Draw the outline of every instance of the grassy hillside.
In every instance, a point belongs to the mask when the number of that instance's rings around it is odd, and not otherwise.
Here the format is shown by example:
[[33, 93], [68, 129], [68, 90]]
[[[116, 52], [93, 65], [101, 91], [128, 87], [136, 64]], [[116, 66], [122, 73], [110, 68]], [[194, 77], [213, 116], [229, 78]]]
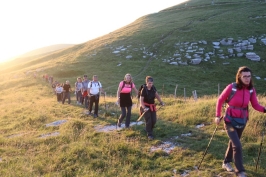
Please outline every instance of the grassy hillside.
[[[221, 124], [200, 170], [194, 170], [201, 158], [215, 127], [212, 122], [215, 112], [215, 107], [219, 83], [221, 91], [228, 84], [234, 81], [236, 72], [239, 66], [248, 65], [253, 71], [253, 78], [261, 105], [266, 105], [265, 94], [266, 73], [265, 69], [266, 45], [260, 40], [266, 37], [266, 3], [257, 1], [231, 0], [214, 0], [212, 5], [210, 0], [192, 0], [159, 12], [142, 17], [130, 24], [111, 33], [79, 45], [47, 55], [12, 64], [0, 65], [0, 133], [0, 175], [6, 176], [178, 176], [186, 172], [193, 176], [231, 176], [220, 168], [228, 140]], [[158, 122], [155, 129], [155, 141], [147, 141], [142, 125], [132, 127], [128, 130], [116, 131], [109, 133], [100, 133], [95, 130], [95, 126], [116, 124], [118, 109], [115, 105], [115, 94], [118, 84], [123, 78], [126, 73], [131, 73], [137, 86], [142, 84], [146, 75], [152, 75], [155, 79], [155, 85], [167, 106], [158, 111]], [[51, 92], [51, 86], [41, 80], [41, 76], [46, 73], [53, 76], [55, 80], [62, 82], [69, 79], [73, 87], [76, 78], [86, 73], [90, 76], [97, 74], [108, 96], [100, 100], [100, 116], [96, 119], [84, 116], [82, 107], [74, 104], [74, 97], [71, 105], [58, 104], [55, 97]], [[264, 147], [262, 151], [259, 171], [255, 173], [255, 164], [261, 139], [262, 123], [265, 118], [263, 114], [257, 112], [250, 108], [250, 120], [242, 138], [244, 153], [244, 162], [249, 176], [264, 176], [266, 167], [264, 163], [266, 159]], [[235, 47], [220, 45], [220, 49], [214, 49], [212, 42], [227, 41], [232, 38], [234, 43], [238, 44], [250, 38], [256, 39], [256, 43], [250, 43], [255, 50], [241, 50], [244, 56], [237, 57], [238, 52], [234, 51], [231, 57], [228, 49]], [[151, 146], [158, 146], [168, 141], [174, 143], [177, 147], [169, 154], [163, 151], [150, 152]], [[245, 57], [246, 52], [253, 52], [260, 56], [261, 60], [256, 62], [250, 60]], [[191, 60], [198, 51], [203, 59], [199, 65], [192, 65]], [[49, 127], [45, 125], [58, 120], [67, 120], [63, 125], [53, 127]], [[199, 98], [196, 103], [191, 97], [193, 90], [197, 90]], [[138, 109], [133, 109], [132, 122], [138, 118]], [[177, 84], [177, 99], [172, 98]], [[35, 80], [31, 75], [35, 72], [39, 75]], [[198, 124], [206, 125], [199, 129], [194, 127]], [[171, 65], [170, 62], [177, 62], [179, 65]], [[108, 104], [108, 110], [104, 109], [104, 104]], [[191, 136], [181, 136], [190, 132]], [[48, 134], [57, 136], [42, 137]], [[204, 58], [212, 52], [209, 59]], [[184, 89], [186, 93], [186, 102], [184, 98]], [[258, 75], [262, 79], [255, 79]], [[192, 54], [187, 50], [193, 50]]]
[[[83, 107], [75, 104], [74, 93], [72, 97], [72, 105], [57, 103], [55, 95], [52, 94], [50, 85], [40, 79], [24, 78], [5, 80], [5, 87], [0, 87], [1, 97], [0, 111], [1, 115], [0, 124], [0, 149], [1, 153], [0, 158], [1, 176], [100, 176], [178, 176], [187, 172], [191, 176], [233, 176], [221, 170], [221, 165], [228, 139], [221, 124], [219, 127], [199, 171], [195, 169], [201, 159], [215, 126], [212, 122], [215, 108], [216, 96], [200, 98], [197, 102], [191, 99], [184, 100], [183, 98], [163, 97], [166, 106], [158, 111], [158, 121], [156, 125], [154, 141], [147, 141], [143, 125], [132, 126], [130, 129], [105, 133], [97, 132], [95, 127], [101, 125], [115, 125], [119, 112], [118, 108], [114, 103], [117, 98], [108, 96], [100, 99], [100, 107], [99, 118], [95, 119], [83, 114]], [[265, 148], [262, 149], [258, 172], [255, 172], [255, 165], [261, 140], [262, 124], [266, 117], [250, 108], [250, 120], [241, 140], [243, 144], [245, 166], [250, 177], [264, 176], [266, 168], [265, 164], [266, 154]], [[162, 150], [152, 152], [150, 148], [155, 147], [167, 142], [171, 142], [176, 146], [169, 154]], [[138, 109], [132, 108], [132, 122], [138, 119]], [[66, 122], [58, 126], [51, 127], [46, 124], [61, 120]], [[266, 105], [266, 97], [259, 96], [260, 103]], [[200, 124], [205, 124], [202, 128], [195, 128]], [[106, 103], [108, 110], [104, 109]], [[12, 86], [16, 83], [16, 87]]]

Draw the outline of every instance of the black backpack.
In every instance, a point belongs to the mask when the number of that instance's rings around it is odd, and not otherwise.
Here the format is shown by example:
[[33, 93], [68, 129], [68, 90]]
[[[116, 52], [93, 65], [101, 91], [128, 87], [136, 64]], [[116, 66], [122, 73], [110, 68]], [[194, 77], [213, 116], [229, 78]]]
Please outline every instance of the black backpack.
[[[141, 85], [138, 91], [138, 100], [140, 98], [142, 90], [145, 89], [145, 90], [148, 96], [148, 91], [146, 85], [147, 84], [142, 84], [144, 85]], [[156, 92], [156, 87], [155, 89], [154, 84], [151, 89]]]

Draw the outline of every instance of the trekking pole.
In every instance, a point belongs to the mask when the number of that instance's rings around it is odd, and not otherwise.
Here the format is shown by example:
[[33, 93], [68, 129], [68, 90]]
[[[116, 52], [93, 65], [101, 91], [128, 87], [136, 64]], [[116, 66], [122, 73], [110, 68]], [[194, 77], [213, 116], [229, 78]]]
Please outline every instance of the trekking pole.
[[[208, 144], [206, 149], [200, 162], [197, 168], [199, 171], [202, 161], [203, 163], [204, 158], [207, 153], [207, 151], [214, 136], [217, 130], [218, 126], [217, 124], [216, 127], [214, 131]], [[221, 121], [223, 117], [220, 117], [220, 121]]]
[[263, 123], [264, 128], [263, 126], [262, 137], [262, 139], [260, 145], [260, 147], [257, 159], [256, 166], [256, 172], [257, 172], [259, 160], [260, 158], [262, 146], [264, 139], [264, 132], [266, 124], [266, 122]]

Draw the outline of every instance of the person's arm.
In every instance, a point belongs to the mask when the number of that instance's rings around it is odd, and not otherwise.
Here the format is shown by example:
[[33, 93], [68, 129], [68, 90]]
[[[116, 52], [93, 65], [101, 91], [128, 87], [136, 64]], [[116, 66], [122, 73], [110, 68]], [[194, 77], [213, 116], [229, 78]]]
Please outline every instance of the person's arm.
[[222, 92], [217, 100], [216, 105], [216, 117], [221, 117], [221, 112], [223, 104], [230, 95], [230, 94], [232, 90], [232, 84], [229, 84]]
[[259, 104], [256, 93], [255, 88], [253, 88], [253, 93], [250, 94], [252, 94], [250, 100], [252, 107], [256, 110], [260, 112], [264, 112], [265, 114], [266, 110], [266, 107], [263, 107], [263, 106]]
[[159, 95], [157, 91], [156, 90], [155, 96], [162, 106], [163, 104], [164, 106], [164, 104]]
[[135, 86], [134, 84], [133, 89], [135, 92], [137, 98], [138, 95], [138, 91]]
[[147, 108], [146, 107], [144, 103], [144, 97], [142, 95], [140, 98], [140, 104], [143, 109]]
[[120, 96], [121, 88], [122, 87], [118, 86], [117, 93], [117, 103], [120, 103]]
[[88, 85], [87, 92], [89, 96], [90, 93], [90, 88], [91, 82], [89, 82]]

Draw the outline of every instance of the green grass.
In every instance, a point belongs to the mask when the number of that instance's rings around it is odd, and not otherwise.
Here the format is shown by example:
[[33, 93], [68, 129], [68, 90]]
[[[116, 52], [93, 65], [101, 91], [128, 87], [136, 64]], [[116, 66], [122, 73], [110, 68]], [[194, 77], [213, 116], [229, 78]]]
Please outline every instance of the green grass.
[[[265, 78], [265, 46], [258, 42], [254, 46], [254, 51], [261, 56], [261, 62], [253, 62], [243, 58], [220, 59], [216, 56], [210, 59], [216, 63], [203, 62], [199, 65], [175, 66], [163, 63], [161, 59], [169, 59], [179, 49], [174, 45], [179, 42], [196, 42], [200, 40], [206, 40], [209, 44], [200, 46], [207, 51], [213, 51], [211, 42], [230, 37], [236, 40], [240, 38], [245, 39], [252, 36], [258, 37], [265, 34], [266, 24], [266, 18], [253, 18], [257, 16], [265, 16], [265, 3], [256, 1], [224, 0], [214, 1], [216, 5], [211, 5], [209, 0], [193, 0], [138, 19], [133, 23], [101, 37], [59, 52], [34, 58], [30, 58], [26, 61], [15, 61], [0, 65], [0, 153], [0, 176], [157, 176], [173, 176], [174, 168], [179, 175], [188, 169], [191, 176], [228, 176], [221, 168], [222, 159], [227, 146], [228, 139], [220, 124], [199, 172], [193, 168], [198, 165], [215, 127], [213, 120], [219, 84], [221, 91], [228, 84], [234, 81], [236, 72], [239, 66], [247, 65], [252, 69], [254, 75]], [[153, 76], [155, 85], [167, 106], [158, 111], [158, 120], [155, 130], [156, 139], [148, 143], [142, 125], [127, 130], [117, 131], [108, 134], [96, 132], [93, 126], [100, 125], [116, 124], [118, 110], [114, 103], [118, 84], [128, 72], [134, 76], [134, 81], [139, 88], [147, 75]], [[73, 87], [77, 77], [87, 74], [89, 78], [93, 75], [97, 74], [107, 94], [106, 103], [109, 107], [105, 117], [104, 98], [100, 99], [100, 117], [96, 119], [82, 115], [83, 108], [74, 104], [74, 95], [72, 95], [72, 105], [57, 104], [55, 96], [51, 92], [51, 86], [42, 81], [41, 76], [46, 73], [54, 76], [55, 81], [64, 82], [68, 79]], [[244, 156], [244, 164], [250, 177], [264, 176], [266, 167], [265, 147], [262, 151], [259, 171], [255, 173], [255, 164], [260, 144], [262, 128], [261, 122], [265, 119], [263, 115], [250, 108], [250, 120], [241, 140], [243, 144]], [[170, 155], [162, 151], [150, 153], [150, 147], [168, 140], [179, 144]], [[253, 77], [254, 83], [259, 96], [259, 101], [262, 105], [266, 105], [265, 94], [265, 83], [264, 79], [258, 80]], [[44, 125], [57, 120], [68, 120], [58, 127], [48, 127]], [[59, 136], [44, 138], [39, 138], [42, 134], [60, 132]], [[137, 120], [139, 114], [137, 109], [132, 109], [132, 121]], [[116, 48], [122, 46], [129, 48], [117, 54], [112, 53]], [[196, 103], [192, 98], [192, 90], [197, 90], [198, 98]], [[203, 123], [207, 126], [200, 129], [195, 129], [196, 125]], [[144, 46], [146, 52], [153, 52], [153, 56], [146, 55], [144, 59]], [[32, 73], [37, 69], [38, 78], [34, 80]], [[181, 137], [181, 135], [189, 132], [193, 134], [189, 137]], [[176, 99], [172, 96], [178, 83]], [[126, 55], [133, 55], [132, 59], [126, 59]], [[184, 88], [186, 92], [186, 100], [184, 100]], [[223, 65], [224, 62], [230, 62], [230, 65]], [[223, 45], [223, 51], [228, 49]], [[117, 63], [123, 63], [118, 68]], [[186, 60], [183, 55], [182, 60]], [[26, 75], [28, 71], [32, 72]]]
[[[191, 176], [214, 176], [220, 173], [226, 175], [221, 168], [222, 159], [227, 145], [228, 138], [220, 125], [199, 171], [195, 170], [201, 158], [215, 127], [213, 120], [217, 96], [208, 96], [200, 98], [196, 102], [191, 98], [184, 99], [183, 97], [163, 96], [166, 106], [158, 111], [158, 121], [155, 128], [155, 140], [150, 142], [146, 138], [143, 125], [133, 126], [128, 130], [116, 131], [109, 133], [100, 133], [95, 131], [93, 126], [115, 124], [117, 119], [116, 112], [120, 113], [114, 103], [117, 98], [108, 96], [105, 100], [101, 96], [99, 118], [95, 119], [82, 115], [83, 107], [74, 105], [75, 100], [72, 94], [72, 105], [64, 105], [56, 103], [56, 98], [52, 93], [49, 85], [40, 79], [24, 78], [10, 80], [20, 82], [20, 87], [1, 90], [1, 103], [0, 108], [1, 112], [0, 127], [1, 175], [6, 176], [172, 176], [174, 168], [179, 175], [188, 169]], [[255, 173], [255, 164], [261, 139], [262, 127], [260, 123], [266, 117], [250, 108], [250, 120], [244, 132], [242, 140], [244, 153], [244, 164], [250, 176], [259, 176], [265, 174], [265, 147], [262, 151], [259, 171]], [[170, 154], [160, 151], [150, 152], [150, 147], [161, 143], [164, 141], [170, 141], [179, 145]], [[67, 122], [57, 127], [48, 127], [44, 125], [57, 120], [67, 120]], [[59, 136], [41, 138], [41, 135], [55, 132], [59, 132]], [[138, 111], [135, 107], [132, 112], [132, 122], [138, 118]], [[265, 97], [259, 96], [260, 103], [266, 105]], [[207, 125], [200, 129], [195, 129], [196, 125], [203, 123]], [[187, 137], [180, 136], [189, 132], [193, 135]], [[105, 102], [108, 106], [106, 117], [104, 108]], [[180, 138], [175, 139], [176, 135]]]

